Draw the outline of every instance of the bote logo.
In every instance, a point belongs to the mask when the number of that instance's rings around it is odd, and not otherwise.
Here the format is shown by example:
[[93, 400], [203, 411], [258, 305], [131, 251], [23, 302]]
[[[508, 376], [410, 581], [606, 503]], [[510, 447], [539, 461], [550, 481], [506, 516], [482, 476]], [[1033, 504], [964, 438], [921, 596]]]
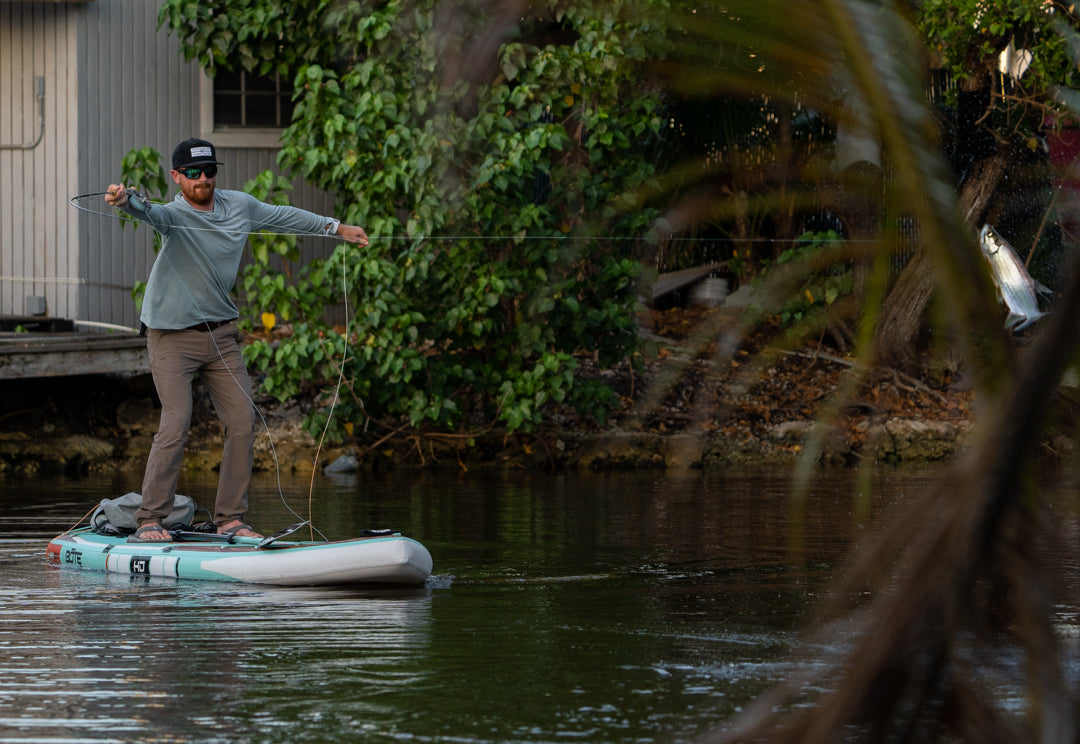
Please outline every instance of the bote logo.
[[64, 552], [63, 561], [66, 564], [82, 567], [82, 552], [76, 549], [69, 549]]
[[129, 570], [131, 574], [148, 575], [150, 574], [150, 557], [146, 556], [132, 556], [130, 563]]

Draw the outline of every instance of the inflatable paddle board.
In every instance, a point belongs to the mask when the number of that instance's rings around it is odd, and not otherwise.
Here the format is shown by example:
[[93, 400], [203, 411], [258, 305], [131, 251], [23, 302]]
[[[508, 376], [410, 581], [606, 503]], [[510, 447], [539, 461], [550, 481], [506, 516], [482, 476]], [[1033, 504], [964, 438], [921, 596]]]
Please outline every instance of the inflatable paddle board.
[[47, 554], [50, 561], [62, 567], [113, 572], [119, 574], [296, 586], [341, 585], [345, 584], [422, 585], [430, 575], [433, 563], [429, 552], [421, 543], [395, 532], [385, 531], [346, 540], [317, 542], [279, 540], [280, 536], [288, 533], [298, 525], [265, 538], [250, 538], [193, 532], [174, 532], [174, 542], [129, 543], [126, 538], [98, 534], [89, 527], [73, 529], [58, 536], [48, 543]]

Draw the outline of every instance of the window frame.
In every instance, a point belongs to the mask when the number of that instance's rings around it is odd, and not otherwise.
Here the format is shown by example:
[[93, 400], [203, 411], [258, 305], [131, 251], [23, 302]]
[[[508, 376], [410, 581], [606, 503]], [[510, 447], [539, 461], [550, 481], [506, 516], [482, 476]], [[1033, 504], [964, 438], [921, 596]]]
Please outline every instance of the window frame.
[[215, 128], [214, 109], [214, 80], [203, 71], [200, 75], [199, 94], [200, 128], [202, 138], [213, 141], [216, 147], [251, 149], [279, 148], [281, 136], [285, 128], [241, 127]]

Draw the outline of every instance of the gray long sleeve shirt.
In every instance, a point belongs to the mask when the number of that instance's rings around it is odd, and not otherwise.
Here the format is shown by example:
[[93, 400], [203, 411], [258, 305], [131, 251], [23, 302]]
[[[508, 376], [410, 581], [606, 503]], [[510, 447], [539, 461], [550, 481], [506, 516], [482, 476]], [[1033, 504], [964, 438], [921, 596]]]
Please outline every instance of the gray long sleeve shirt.
[[132, 195], [123, 210], [134, 218], [151, 224], [162, 236], [162, 246], [150, 272], [142, 305], [141, 320], [147, 327], [166, 330], [184, 329], [202, 322], [231, 320], [239, 315], [230, 295], [249, 234], [254, 231], [263, 230], [299, 234], [333, 234], [339, 221], [290, 206], [266, 204], [243, 192], [216, 188], [213, 212], [194, 209], [180, 193], [171, 204], [151, 204]]

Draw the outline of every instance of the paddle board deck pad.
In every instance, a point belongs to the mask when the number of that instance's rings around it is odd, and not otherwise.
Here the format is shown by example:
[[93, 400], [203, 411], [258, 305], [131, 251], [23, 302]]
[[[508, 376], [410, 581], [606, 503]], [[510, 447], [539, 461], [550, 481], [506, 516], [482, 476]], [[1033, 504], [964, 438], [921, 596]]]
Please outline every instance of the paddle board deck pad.
[[66, 532], [52, 539], [47, 548], [48, 559], [62, 567], [113, 572], [119, 574], [296, 586], [343, 585], [353, 584], [420, 585], [430, 576], [433, 563], [429, 552], [421, 543], [397, 533], [326, 542], [276, 541], [268, 544], [266, 539], [184, 533], [177, 541], [160, 543], [129, 543], [126, 538], [98, 534], [87, 526]]

